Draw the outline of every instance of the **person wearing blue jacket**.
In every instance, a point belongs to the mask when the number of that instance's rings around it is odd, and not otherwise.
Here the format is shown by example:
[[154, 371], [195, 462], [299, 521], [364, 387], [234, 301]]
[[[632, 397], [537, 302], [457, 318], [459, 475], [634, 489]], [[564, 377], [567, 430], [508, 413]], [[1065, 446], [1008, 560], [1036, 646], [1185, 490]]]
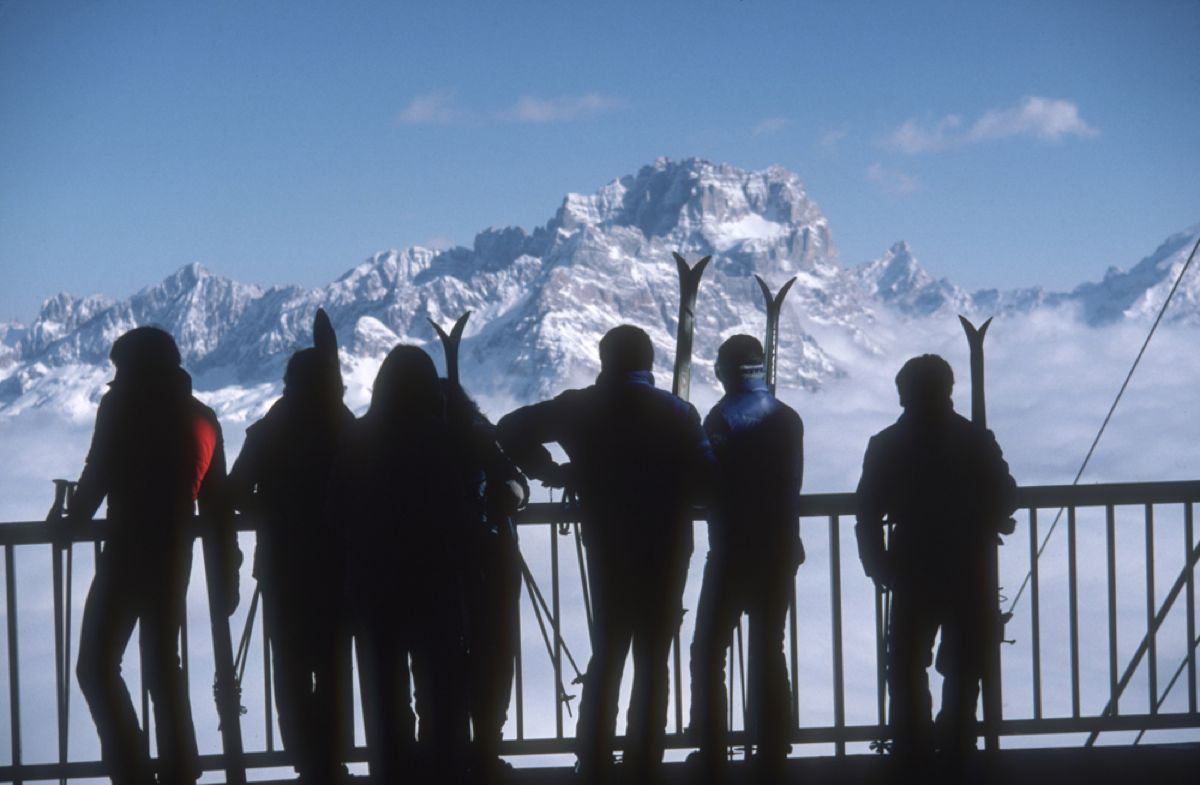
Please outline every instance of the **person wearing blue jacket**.
[[[714, 456], [695, 409], [685, 401], [654, 386], [652, 367], [655, 352], [646, 332], [624, 324], [609, 331], [599, 343], [601, 370], [594, 386], [564, 392], [553, 399], [516, 410], [499, 421], [496, 431], [501, 445], [529, 476], [553, 487], [569, 487], [578, 495], [593, 609], [592, 653], [583, 685], [577, 729], [579, 769], [586, 782], [604, 782], [610, 772], [621, 679], [627, 652], [633, 650], [634, 678], [626, 731], [625, 768], [632, 782], [647, 780], [662, 760], [668, 701], [668, 654], [681, 619], [683, 589], [693, 544], [691, 507], [709, 481]], [[557, 441], [571, 461], [563, 466], [555, 462], [544, 445]]]
[[799, 531], [799, 499], [803, 470], [803, 423], [798, 413], [772, 395], [764, 379], [763, 350], [759, 341], [750, 335], [735, 335], [721, 344], [715, 370], [726, 392], [705, 419], [704, 425], [717, 459], [717, 475], [709, 520], [709, 545], [691, 650], [691, 730], [700, 748], [691, 760], [701, 762], [706, 779], [718, 780], [726, 755], [725, 652], [743, 613], [749, 617], [749, 714], [747, 726], [750, 743], [755, 744], [755, 774], [767, 781], [774, 781], [789, 750], [788, 731], [791, 726], [787, 669], [783, 649], [785, 624], [795, 573], [805, 557]]

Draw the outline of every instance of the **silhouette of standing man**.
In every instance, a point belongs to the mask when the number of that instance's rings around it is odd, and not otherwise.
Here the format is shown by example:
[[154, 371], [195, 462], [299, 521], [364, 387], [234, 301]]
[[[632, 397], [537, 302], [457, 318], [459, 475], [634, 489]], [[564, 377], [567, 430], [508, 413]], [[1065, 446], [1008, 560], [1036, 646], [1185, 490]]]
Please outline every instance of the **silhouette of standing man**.
[[[892, 589], [887, 661], [894, 753], [902, 764], [921, 765], [931, 757], [935, 744], [927, 670], [936, 633], [943, 632], [939, 668], [944, 677], [937, 746], [954, 755], [975, 748], [975, 714], [988, 624], [996, 624], [996, 597], [990, 594], [986, 582], [988, 547], [997, 535], [996, 522], [1015, 510], [1016, 485], [992, 433], [952, 411], [953, 372], [942, 357], [926, 354], [907, 361], [895, 378], [903, 413], [896, 423], [870, 439], [857, 492], [857, 540], [864, 571], [881, 589]], [[895, 526], [885, 549], [884, 528], [887, 522]]]
[[788, 681], [783, 646], [786, 617], [797, 567], [805, 559], [799, 531], [799, 500], [803, 471], [803, 423], [794, 410], [774, 397], [764, 380], [763, 349], [757, 338], [737, 334], [721, 344], [715, 370], [726, 392], [703, 423], [717, 458], [717, 478], [709, 523], [709, 545], [691, 650], [691, 728], [701, 747], [694, 760], [702, 765], [705, 779], [716, 780], [725, 762], [726, 703], [725, 694], [725, 653], [743, 612], [749, 616], [749, 740], [757, 746], [754, 757], [756, 773], [762, 781], [777, 782], [789, 748], [790, 715]]
[[271, 644], [276, 705], [283, 744], [303, 782], [327, 785], [343, 776], [339, 734], [351, 718], [338, 716], [342, 703], [340, 671], [349, 669], [350, 639], [344, 620], [344, 560], [336, 551], [337, 540], [326, 533], [324, 520], [328, 486], [339, 438], [355, 418], [342, 402], [343, 391], [335, 334], [324, 311], [319, 309], [314, 322], [314, 347], [294, 353], [286, 366], [283, 394], [263, 418], [248, 428], [244, 445], [231, 470], [229, 480], [230, 494], [237, 508], [259, 512], [254, 572], [263, 595], [264, 627]]
[[[599, 343], [601, 370], [595, 385], [511, 412], [497, 424], [500, 443], [529, 476], [555, 487], [568, 486], [578, 493], [593, 607], [592, 654], [583, 686], [577, 731], [579, 769], [587, 782], [605, 781], [610, 770], [621, 677], [627, 653], [633, 646], [634, 678], [626, 732], [626, 767], [633, 782], [645, 781], [662, 760], [668, 698], [668, 659], [670, 643], [680, 622], [682, 594], [693, 544], [690, 505], [710, 478], [713, 456], [696, 411], [689, 403], [653, 386], [653, 347], [645, 331], [626, 324], [609, 331]], [[567, 465], [556, 464], [544, 444], [558, 442], [571, 460]]]
[[191, 567], [193, 544], [192, 512], [198, 498], [201, 514], [213, 516], [221, 528], [225, 574], [207, 579], [224, 581], [229, 614], [237, 605], [237, 568], [241, 557], [223, 493], [225, 466], [221, 429], [213, 412], [191, 396], [191, 379], [181, 367], [179, 350], [170, 335], [154, 327], [138, 327], [114, 341], [110, 356], [117, 374], [99, 405], [92, 444], [69, 513], [76, 522], [89, 520], [107, 495], [109, 530], [83, 610], [77, 677], [100, 737], [102, 758], [115, 785], [152, 785], [155, 780], [145, 740], [121, 672], [121, 659], [134, 627], [138, 625], [143, 678], [154, 704], [160, 785], [191, 785], [200, 773], [189, 696], [180, 665], [178, 643]]

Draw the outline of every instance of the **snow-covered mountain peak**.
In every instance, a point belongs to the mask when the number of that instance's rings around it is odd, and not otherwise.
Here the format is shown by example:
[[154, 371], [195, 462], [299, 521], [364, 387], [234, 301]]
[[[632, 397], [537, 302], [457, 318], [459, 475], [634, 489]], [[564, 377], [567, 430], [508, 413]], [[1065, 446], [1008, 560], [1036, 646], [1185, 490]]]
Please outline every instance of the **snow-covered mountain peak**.
[[893, 244], [883, 256], [860, 267], [855, 271], [868, 297], [876, 299], [893, 308], [911, 316], [928, 316], [939, 312], [951, 310], [963, 311], [971, 309], [970, 296], [945, 279], [935, 280], [921, 265], [906, 242], [902, 240]]

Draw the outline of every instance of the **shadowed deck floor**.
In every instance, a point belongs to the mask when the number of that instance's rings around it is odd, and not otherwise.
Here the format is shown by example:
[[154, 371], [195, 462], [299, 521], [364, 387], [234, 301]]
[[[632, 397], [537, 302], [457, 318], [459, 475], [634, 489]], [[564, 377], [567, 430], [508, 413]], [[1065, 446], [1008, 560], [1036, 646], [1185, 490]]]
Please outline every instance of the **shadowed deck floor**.
[[[783, 783], [846, 785], [881, 785], [908, 781], [1037, 785], [1194, 785], [1200, 781], [1200, 744], [1110, 747], [1004, 750], [992, 757], [979, 753], [957, 777], [935, 770], [914, 779], [903, 778], [891, 768], [887, 757], [872, 755], [851, 755], [843, 758], [813, 757], [789, 760]], [[507, 780], [514, 785], [569, 785], [578, 781], [569, 767], [517, 768]], [[685, 764], [670, 763], [663, 766], [662, 785], [685, 785], [699, 780]], [[729, 770], [728, 785], [739, 785], [751, 782], [740, 763], [732, 763]], [[354, 778], [355, 785], [374, 785], [368, 777]], [[259, 781], [282, 785], [295, 780]]]

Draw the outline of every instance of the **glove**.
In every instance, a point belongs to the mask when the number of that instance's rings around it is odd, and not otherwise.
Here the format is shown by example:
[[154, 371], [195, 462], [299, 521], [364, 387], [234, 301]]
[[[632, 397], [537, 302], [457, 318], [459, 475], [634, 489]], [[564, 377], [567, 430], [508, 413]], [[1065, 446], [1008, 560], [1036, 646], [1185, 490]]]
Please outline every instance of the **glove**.
[[574, 486], [573, 467], [569, 462], [564, 464], [554, 464], [542, 473], [541, 480], [544, 486], [554, 488], [568, 488]]

